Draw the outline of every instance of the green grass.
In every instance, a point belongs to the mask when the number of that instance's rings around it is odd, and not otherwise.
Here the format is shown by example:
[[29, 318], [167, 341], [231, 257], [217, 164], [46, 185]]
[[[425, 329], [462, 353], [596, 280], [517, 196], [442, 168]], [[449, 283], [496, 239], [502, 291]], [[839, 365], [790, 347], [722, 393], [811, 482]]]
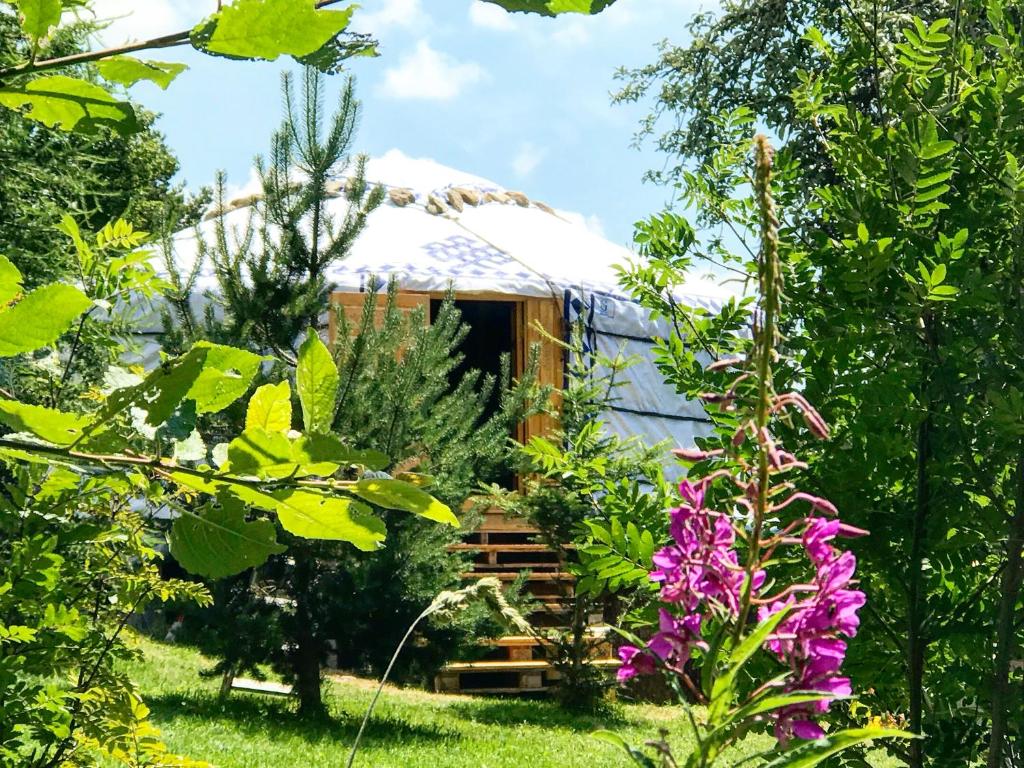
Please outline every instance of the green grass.
[[[685, 754], [688, 728], [680, 708], [645, 705], [616, 705], [604, 716], [582, 716], [564, 712], [551, 702], [521, 699], [450, 696], [388, 687], [380, 699], [363, 739], [356, 765], [366, 768], [608, 768], [631, 765], [626, 756], [588, 735], [597, 728], [611, 728], [635, 744], [656, 735], [659, 728], [667, 729], [680, 754]], [[147, 658], [131, 670], [170, 748], [193, 758], [207, 760], [221, 768], [342, 768], [362, 716], [374, 690], [366, 681], [330, 681], [325, 692], [331, 718], [320, 722], [300, 721], [290, 700], [237, 692], [223, 702], [216, 697], [219, 680], [199, 678], [197, 672], [213, 665], [194, 650], [139, 639]], [[761, 736], [746, 739], [736, 757], [769, 748], [773, 739]], [[893, 764], [879, 761], [878, 768]]]

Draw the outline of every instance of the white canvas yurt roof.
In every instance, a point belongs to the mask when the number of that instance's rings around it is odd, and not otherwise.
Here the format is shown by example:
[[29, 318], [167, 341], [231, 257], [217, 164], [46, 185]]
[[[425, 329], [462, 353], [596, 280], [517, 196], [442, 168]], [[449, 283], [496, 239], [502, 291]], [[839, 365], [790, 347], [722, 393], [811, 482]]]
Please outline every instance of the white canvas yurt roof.
[[[367, 181], [384, 185], [388, 193], [383, 205], [373, 212], [347, 259], [334, 264], [326, 277], [341, 291], [360, 291], [371, 277], [396, 277], [402, 290], [445, 291], [451, 283], [459, 293], [491, 292], [528, 297], [560, 297], [570, 287], [621, 297], [615, 266], [632, 261], [633, 253], [588, 230], [581, 215], [563, 212], [478, 176], [453, 169], [429, 159], [412, 159], [396, 149], [368, 162]], [[251, 214], [254, 196], [241, 191], [225, 216], [228, 232], [243, 232]], [[697, 280], [678, 289], [689, 298], [710, 306], [719, 302], [729, 294], [708, 280]], [[174, 239], [175, 261], [183, 272], [191, 269], [198, 252], [195, 231], [180, 232]], [[211, 265], [204, 264], [196, 288], [217, 292]], [[328, 205], [329, 213], [343, 215], [346, 203], [340, 195]], [[214, 222], [208, 219], [199, 226], [206, 238], [212, 240]]]
[[[386, 186], [386, 201], [370, 215], [349, 256], [331, 267], [326, 277], [336, 290], [358, 292], [376, 280], [378, 285], [393, 277], [404, 291], [444, 291], [453, 286], [458, 294], [486, 293], [520, 297], [551, 298], [558, 302], [566, 322], [584, 321], [586, 349], [612, 355], [620, 352], [638, 360], [617, 392], [618, 398], [605, 419], [610, 429], [623, 436], [638, 435], [651, 444], [667, 439], [678, 446], [692, 445], [694, 436], [707, 434], [710, 424], [701, 404], [684, 399], [666, 385], [653, 360], [654, 339], [668, 335], [667, 321], [652, 319], [647, 311], [626, 296], [618, 284], [617, 266], [633, 262], [634, 253], [588, 230], [581, 215], [564, 212], [483, 178], [424, 159], [413, 159], [394, 149], [368, 163], [366, 180]], [[673, 289], [679, 303], [715, 311], [734, 293], [707, 279], [693, 279]], [[240, 236], [254, 217], [254, 195], [242, 190], [225, 215], [228, 237]], [[181, 231], [173, 240], [175, 263], [184, 274], [191, 270], [199, 253], [195, 231]], [[201, 264], [195, 296], [217, 294], [217, 285], [211, 264]], [[345, 213], [346, 200], [340, 195], [328, 204], [329, 214], [340, 216]], [[210, 216], [200, 226], [204, 239], [213, 243], [215, 223]], [[341, 192], [345, 178], [335, 182]]]

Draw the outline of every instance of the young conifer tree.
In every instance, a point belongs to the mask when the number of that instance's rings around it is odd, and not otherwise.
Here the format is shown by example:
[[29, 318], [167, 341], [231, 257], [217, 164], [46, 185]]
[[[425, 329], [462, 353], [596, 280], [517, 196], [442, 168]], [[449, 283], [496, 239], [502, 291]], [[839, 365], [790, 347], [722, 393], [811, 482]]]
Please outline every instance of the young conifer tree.
[[[285, 121], [273, 137], [269, 159], [256, 161], [263, 192], [249, 200], [249, 224], [238, 234], [225, 221], [224, 179], [218, 182], [219, 213], [211, 242], [200, 237], [200, 259], [193, 274], [183, 275], [168, 265], [179, 286], [172, 316], [167, 317], [168, 339], [201, 335], [294, 361], [301, 331], [318, 326], [329, 305], [328, 268], [346, 257], [370, 214], [383, 201], [384, 191], [365, 182], [365, 158], [348, 159], [360, 108], [349, 80], [331, 117], [326, 119], [321, 81], [315, 72], [307, 72], [297, 105], [291, 80], [284, 79]], [[458, 530], [404, 514], [388, 516], [386, 548], [375, 552], [358, 552], [346, 543], [302, 539], [279, 532], [289, 547], [287, 556], [273, 557], [255, 574], [249, 572], [212, 590], [225, 601], [204, 617], [208, 625], [197, 639], [221, 659], [217, 669], [228, 676], [269, 661], [294, 682], [304, 713], [323, 711], [319, 672], [331, 653], [343, 667], [379, 673], [408, 625], [440, 591], [456, 587], [467, 564], [445, 550], [459, 538]], [[512, 387], [510, 360], [504, 360], [500, 380], [473, 371], [455, 375], [462, 358], [457, 350], [467, 331], [451, 297], [441, 303], [432, 319], [421, 309], [406, 315], [396, 304], [396, 287], [392, 284], [383, 298], [374, 286], [367, 292], [362, 318], [350, 323], [338, 312], [334, 353], [338, 376], [333, 432], [354, 448], [375, 450], [385, 457], [388, 475], [414, 469], [433, 478], [429, 492], [457, 510], [476, 487], [499, 476], [513, 425], [532, 411], [543, 394], [534, 384], [535, 358], [528, 361], [522, 381]], [[428, 626], [422, 631], [438, 642], [422, 644], [403, 656], [399, 677], [415, 669], [425, 673], [456, 649], [454, 629]], [[192, 298], [199, 266], [208, 258], [218, 279], [221, 306], [195, 317]], [[250, 631], [262, 631], [259, 642], [236, 642], [240, 617]], [[501, 388], [500, 407], [489, 413], [494, 387]], [[235, 425], [209, 422], [206, 429], [213, 434]], [[285, 366], [268, 375], [275, 380], [291, 375]], [[460, 622], [479, 622], [483, 615], [470, 611]], [[340, 194], [346, 201], [341, 214], [331, 201]], [[228, 413], [228, 419], [243, 420], [244, 413]]]

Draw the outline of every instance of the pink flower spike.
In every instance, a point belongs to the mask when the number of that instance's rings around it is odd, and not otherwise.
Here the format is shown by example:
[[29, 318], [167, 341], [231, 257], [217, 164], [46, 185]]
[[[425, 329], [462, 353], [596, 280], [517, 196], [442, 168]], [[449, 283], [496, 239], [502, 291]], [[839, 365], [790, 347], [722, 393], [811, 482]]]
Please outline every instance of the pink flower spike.
[[617, 678], [620, 684], [642, 674], [652, 674], [657, 670], [654, 660], [642, 650], [634, 646], [626, 645], [619, 648], [618, 655], [623, 663], [617, 673]]
[[724, 454], [724, 449], [716, 449], [707, 451], [696, 448], [675, 448], [670, 452], [675, 456], [687, 461], [702, 461], [706, 459]]
[[790, 725], [793, 734], [796, 738], [808, 740], [815, 740], [824, 738], [825, 734], [824, 730], [814, 722], [805, 720], [793, 720]]
[[772, 510], [778, 511], [797, 501], [803, 500], [811, 504], [814, 509], [821, 511], [834, 516], [838, 516], [838, 510], [829, 500], [803, 492], [798, 492], [793, 494], [783, 501], [773, 505]]
[[852, 538], [870, 535], [870, 532], [864, 529], [858, 528], [844, 523], [840, 523], [838, 533], [838, 535], [847, 538]]
[[737, 366], [745, 361], [741, 358], [728, 358], [724, 359], [718, 360], [709, 365], [704, 369], [707, 371], [717, 371], [736, 366]]

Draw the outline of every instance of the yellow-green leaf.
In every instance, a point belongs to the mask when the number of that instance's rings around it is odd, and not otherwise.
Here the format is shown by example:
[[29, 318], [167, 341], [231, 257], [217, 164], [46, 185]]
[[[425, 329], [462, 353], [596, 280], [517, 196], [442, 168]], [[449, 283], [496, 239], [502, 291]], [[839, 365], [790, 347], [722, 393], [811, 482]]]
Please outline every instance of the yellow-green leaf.
[[21, 26], [26, 35], [32, 40], [33, 45], [37, 45], [38, 41], [48, 37], [51, 29], [59, 23], [62, 10], [61, 0], [16, 0], [15, 4], [18, 8]]
[[448, 506], [439, 501], [423, 490], [403, 481], [392, 479], [362, 479], [357, 482], [352, 490], [355, 494], [372, 503], [385, 508], [408, 511], [428, 519], [455, 527], [459, 527], [459, 521]]
[[76, 442], [82, 435], [83, 431], [91, 422], [91, 418], [40, 406], [23, 403], [14, 400], [0, 399], [0, 420], [16, 432], [27, 432], [47, 442], [66, 447]]
[[283, 55], [298, 57], [307, 56], [325, 47], [347, 28], [353, 11], [352, 6], [342, 9], [317, 9], [311, 0], [237, 0], [201, 22], [193, 29], [191, 37], [194, 47], [205, 52], [238, 58], [274, 60]]
[[327, 496], [303, 490], [275, 491], [272, 496], [278, 501], [277, 513], [283, 527], [295, 535], [306, 538], [348, 541], [362, 551], [375, 551], [385, 539], [386, 529], [383, 522], [372, 514], [371, 510], [353, 499]]
[[12, 307], [0, 312], [0, 357], [7, 357], [36, 350], [53, 344], [91, 305], [91, 301], [78, 288], [64, 284], [50, 284], [34, 290]]
[[296, 371], [296, 383], [303, 414], [305, 432], [318, 433], [325, 433], [329, 431], [332, 423], [339, 379], [338, 371], [330, 352], [313, 329], [309, 329], [307, 337], [300, 347]]
[[532, 13], [547, 16], [554, 16], [564, 13], [596, 14], [613, 4], [616, 0], [484, 0], [512, 12], [519, 12]]
[[288, 382], [284, 381], [278, 384], [268, 384], [260, 386], [251, 397], [247, 408], [246, 423], [246, 429], [258, 427], [270, 432], [287, 432], [291, 427], [292, 410], [291, 403], [291, 390]]
[[228, 458], [231, 474], [252, 475], [263, 477], [285, 477], [293, 473], [295, 466], [291, 459], [291, 443], [282, 432], [270, 432], [260, 427], [253, 427], [245, 430], [228, 444]]
[[5, 305], [17, 297], [22, 292], [22, 275], [16, 267], [6, 256], [0, 255], [0, 305]]
[[260, 363], [267, 358], [238, 348], [204, 342], [198, 342], [193, 349], [206, 349], [205, 365], [186, 395], [195, 401], [197, 413], [211, 413], [220, 411], [245, 394], [259, 369]]
[[174, 79], [188, 67], [184, 64], [169, 62], [142, 60], [127, 56], [114, 56], [97, 62], [96, 66], [100, 74], [104, 79], [129, 87], [141, 81], [150, 81], [165, 90]]
[[54, 75], [36, 79], [21, 87], [0, 87], [0, 105], [22, 111], [25, 117], [42, 123], [52, 128], [81, 133], [95, 133], [99, 126], [108, 126], [123, 136], [139, 131], [139, 124], [131, 104], [117, 100], [102, 87], [84, 80], [63, 75]]

